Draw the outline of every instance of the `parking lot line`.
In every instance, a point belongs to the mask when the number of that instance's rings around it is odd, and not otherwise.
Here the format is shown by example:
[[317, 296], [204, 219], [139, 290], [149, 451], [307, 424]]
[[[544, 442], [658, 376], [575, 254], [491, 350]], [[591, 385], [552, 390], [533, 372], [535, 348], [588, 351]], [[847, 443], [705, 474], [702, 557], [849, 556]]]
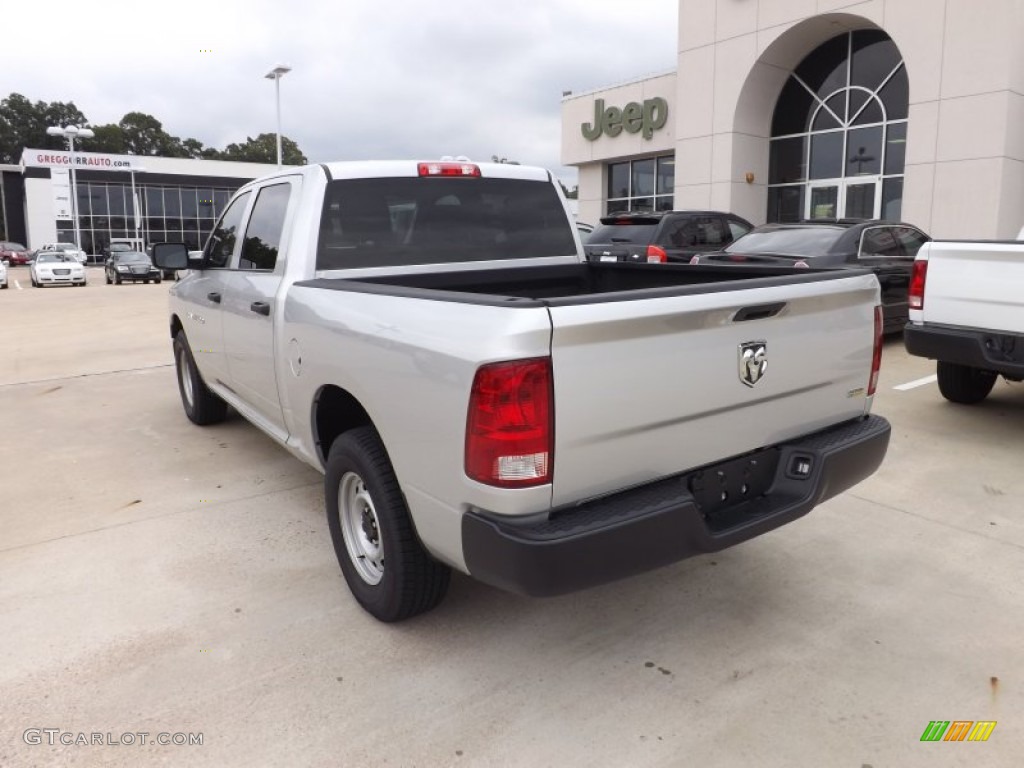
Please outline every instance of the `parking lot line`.
[[937, 381], [937, 375], [933, 374], [916, 380], [892, 387], [894, 389], [900, 391], [906, 391], [929, 384]]
[[15, 287], [19, 290], [23, 290], [22, 286], [18, 280], [15, 280], [14, 283]]

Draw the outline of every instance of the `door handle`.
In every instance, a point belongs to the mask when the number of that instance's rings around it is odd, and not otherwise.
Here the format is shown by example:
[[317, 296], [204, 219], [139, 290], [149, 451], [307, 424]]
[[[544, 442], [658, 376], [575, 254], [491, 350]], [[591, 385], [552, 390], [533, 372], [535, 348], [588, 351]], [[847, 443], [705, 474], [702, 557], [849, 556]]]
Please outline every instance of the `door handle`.
[[217, 292], [211, 292], [207, 294], [207, 299], [214, 303], [221, 303], [222, 298], [221, 293]]
[[740, 322], [770, 318], [776, 315], [786, 307], [786, 302], [778, 302], [769, 304], [755, 305], [744, 307], [737, 311], [733, 317], [733, 322]]
[[264, 316], [269, 316], [270, 312], [270, 305], [266, 302], [259, 301], [251, 303], [250, 308], [251, 311]]

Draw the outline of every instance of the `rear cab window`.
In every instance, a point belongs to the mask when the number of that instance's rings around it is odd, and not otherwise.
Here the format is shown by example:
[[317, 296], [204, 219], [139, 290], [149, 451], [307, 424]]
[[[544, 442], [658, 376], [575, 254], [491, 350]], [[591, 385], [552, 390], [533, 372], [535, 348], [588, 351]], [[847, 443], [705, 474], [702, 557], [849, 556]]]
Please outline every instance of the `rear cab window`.
[[460, 178], [385, 177], [358, 179], [338, 179], [328, 183], [321, 217], [316, 270], [328, 270], [566, 256], [577, 255], [573, 228], [554, 187], [549, 182], [488, 177]]

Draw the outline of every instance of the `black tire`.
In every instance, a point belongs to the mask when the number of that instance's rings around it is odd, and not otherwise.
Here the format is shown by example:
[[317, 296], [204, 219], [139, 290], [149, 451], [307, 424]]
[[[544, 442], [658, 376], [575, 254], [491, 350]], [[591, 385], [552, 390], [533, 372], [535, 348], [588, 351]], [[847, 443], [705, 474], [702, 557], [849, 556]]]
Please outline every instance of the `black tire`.
[[155, 279], [153, 282], [158, 285], [161, 284], [162, 280], [158, 278], [159, 279]]
[[119, 286], [122, 285], [122, 280], [120, 276], [116, 275], [115, 274], [114, 280], [114, 284]]
[[173, 345], [175, 363], [180, 395], [185, 413], [192, 422], [198, 425], [207, 425], [221, 422], [226, 418], [227, 404], [206, 386], [197, 368], [184, 331], [180, 330], [175, 337]]
[[961, 404], [976, 404], [984, 400], [991, 391], [998, 376], [995, 372], [947, 362], [939, 361], [937, 365], [937, 376], [940, 393], [949, 401]]
[[451, 574], [450, 568], [436, 561], [425, 551], [413, 527], [405, 500], [380, 437], [372, 427], [359, 427], [343, 434], [331, 446], [325, 475], [325, 500], [329, 529], [340, 566], [351, 592], [364, 609], [380, 621], [397, 622], [431, 610], [439, 604], [447, 592]]
[[105, 272], [105, 276], [106, 284], [110, 285], [112, 282], [111, 278], [109, 274]]

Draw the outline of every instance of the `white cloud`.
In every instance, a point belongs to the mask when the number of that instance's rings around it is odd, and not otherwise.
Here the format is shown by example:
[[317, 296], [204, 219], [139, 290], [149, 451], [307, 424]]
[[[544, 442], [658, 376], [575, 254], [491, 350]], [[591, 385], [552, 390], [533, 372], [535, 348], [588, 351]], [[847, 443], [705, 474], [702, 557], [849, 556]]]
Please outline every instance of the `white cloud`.
[[345, 0], [341, 2], [248, 0], [183, 0], [169, 5], [105, 0], [100, 7], [53, 0], [42, 10], [23, 4], [5, 10], [5, 93], [18, 92], [34, 101], [73, 101], [94, 124], [116, 122], [128, 111], [142, 111], [162, 121], [168, 133], [218, 147], [276, 129], [274, 85], [262, 76], [278, 61], [294, 67], [281, 81], [283, 133], [296, 141], [311, 161], [464, 154], [486, 160], [493, 154], [552, 168], [566, 179], [573, 172], [560, 168], [560, 98], [563, 90], [589, 90], [676, 66], [677, 0], [523, 0], [504, 4], [450, 0], [444, 2]]

